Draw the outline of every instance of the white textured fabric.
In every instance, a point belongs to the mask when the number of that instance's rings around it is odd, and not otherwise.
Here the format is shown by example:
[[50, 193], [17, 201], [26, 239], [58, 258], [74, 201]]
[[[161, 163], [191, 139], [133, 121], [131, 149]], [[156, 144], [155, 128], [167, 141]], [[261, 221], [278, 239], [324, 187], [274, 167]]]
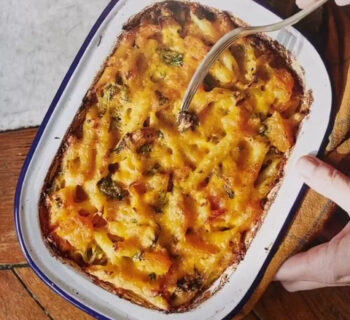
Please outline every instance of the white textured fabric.
[[18, 128], [39, 125], [57, 90], [69, 66], [93, 24], [109, 1], [102, 0], [0, 0], [0, 131]]

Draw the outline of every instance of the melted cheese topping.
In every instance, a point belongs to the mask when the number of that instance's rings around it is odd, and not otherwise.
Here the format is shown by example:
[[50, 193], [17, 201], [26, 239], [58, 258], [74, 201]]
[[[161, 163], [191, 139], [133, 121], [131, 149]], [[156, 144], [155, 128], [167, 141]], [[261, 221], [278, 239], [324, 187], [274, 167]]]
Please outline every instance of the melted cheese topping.
[[59, 169], [46, 196], [51, 237], [60, 251], [80, 265], [85, 272], [119, 289], [125, 290], [154, 307], [165, 310], [176, 310], [188, 304], [215, 281], [229, 265], [239, 262], [245, 252], [245, 235], [253, 230], [262, 217], [265, 201], [281, 174], [285, 154], [293, 146], [296, 132], [303, 115], [300, 111], [301, 91], [296, 79], [276, 53], [260, 40], [249, 38], [240, 40], [227, 50], [215, 64], [193, 100], [191, 111], [198, 116], [199, 125], [184, 132], [178, 132], [177, 121], [181, 101], [192, 75], [212, 45], [235, 25], [225, 13], [215, 14], [197, 5], [182, 5], [180, 13], [166, 4], [156, 6], [145, 13], [137, 25], [124, 32], [115, 51], [109, 58], [102, 74], [88, 94], [85, 104], [82, 125], [67, 137]]

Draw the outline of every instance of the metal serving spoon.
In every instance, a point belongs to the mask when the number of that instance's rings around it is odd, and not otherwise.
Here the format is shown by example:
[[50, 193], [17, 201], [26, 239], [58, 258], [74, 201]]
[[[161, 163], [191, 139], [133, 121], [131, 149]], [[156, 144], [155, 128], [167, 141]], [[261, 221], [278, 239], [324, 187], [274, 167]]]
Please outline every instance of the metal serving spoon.
[[288, 26], [294, 25], [308, 15], [327, 2], [329, 0], [319, 0], [317, 2], [302, 10], [290, 17], [280, 22], [273, 24], [262, 26], [257, 26], [239, 27], [226, 34], [215, 44], [201, 63], [192, 78], [188, 87], [181, 105], [181, 109], [178, 120], [179, 128], [180, 131], [184, 131], [194, 125], [196, 121], [196, 116], [188, 111], [193, 98], [198, 89], [199, 85], [201, 84], [208, 73], [211, 67], [225, 50], [231, 46], [237, 39], [250, 35], [263, 32], [269, 32], [276, 31]]

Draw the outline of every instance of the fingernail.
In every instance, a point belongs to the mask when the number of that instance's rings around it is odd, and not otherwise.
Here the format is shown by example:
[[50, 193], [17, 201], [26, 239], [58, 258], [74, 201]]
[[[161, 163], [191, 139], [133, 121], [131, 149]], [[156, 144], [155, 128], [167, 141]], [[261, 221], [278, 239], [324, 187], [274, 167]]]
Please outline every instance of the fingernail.
[[304, 177], [305, 178], [309, 178], [311, 177], [315, 167], [317, 165], [317, 161], [314, 157], [310, 156], [305, 156], [301, 158], [300, 158], [297, 163], [297, 169], [300, 175]]
[[296, 2], [297, 6], [301, 9], [307, 8], [309, 6], [313, 3], [317, 1], [314, 0], [296, 0]]
[[350, 0], [335, 0], [336, 4], [340, 6], [350, 5], [348, 4], [350, 4]]

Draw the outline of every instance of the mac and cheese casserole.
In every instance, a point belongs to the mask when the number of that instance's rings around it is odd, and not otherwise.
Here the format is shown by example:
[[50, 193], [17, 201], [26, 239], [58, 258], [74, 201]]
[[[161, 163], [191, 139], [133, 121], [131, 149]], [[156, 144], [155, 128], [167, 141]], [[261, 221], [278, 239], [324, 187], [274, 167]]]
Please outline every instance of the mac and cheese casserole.
[[237, 265], [242, 259], [264, 216], [282, 173], [286, 159], [295, 142], [298, 127], [309, 109], [303, 101], [304, 94], [301, 82], [289, 65], [286, 57], [273, 43], [258, 37], [250, 37], [239, 40], [227, 50], [213, 66], [194, 98], [190, 111], [195, 120], [188, 130], [179, 130], [178, 123], [181, 102], [192, 75], [212, 46], [220, 37], [237, 26], [235, 21], [227, 12], [221, 12], [193, 3], [167, 1], [153, 5], [134, 18], [126, 25], [114, 51], [107, 60], [102, 71], [89, 91], [65, 138], [47, 177], [40, 203], [40, 220], [45, 239], [56, 255], [90, 276], [98, 284], [136, 303], [149, 307], [171, 312], [184, 310], [192, 305], [228, 267]]

